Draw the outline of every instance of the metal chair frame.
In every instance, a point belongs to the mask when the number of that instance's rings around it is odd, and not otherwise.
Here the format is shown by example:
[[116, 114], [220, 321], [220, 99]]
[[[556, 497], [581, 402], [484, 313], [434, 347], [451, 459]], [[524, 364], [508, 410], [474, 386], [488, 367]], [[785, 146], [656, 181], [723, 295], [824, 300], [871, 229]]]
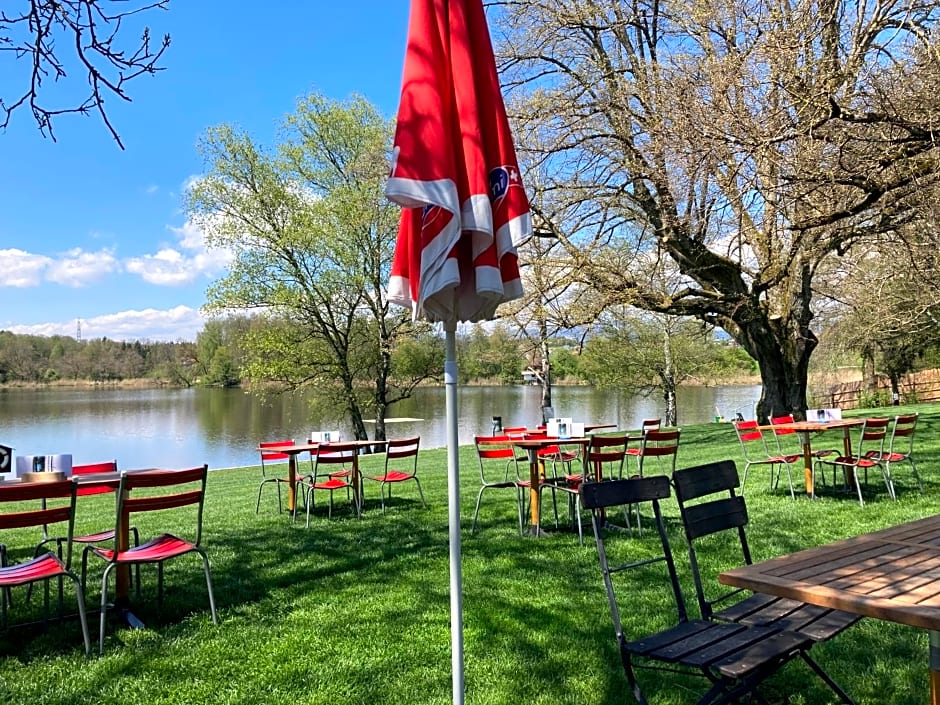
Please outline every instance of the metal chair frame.
[[[845, 474], [847, 485], [853, 482], [861, 506], [865, 506], [859, 477], [860, 471], [864, 474], [866, 485], [868, 468], [878, 467], [883, 475], [890, 498], [894, 498], [893, 489], [888, 475], [885, 471], [881, 459], [884, 453], [884, 445], [890, 420], [886, 418], [869, 418], [860, 426], [856, 449], [852, 456], [841, 455], [833, 459], [820, 460], [818, 464], [831, 465], [835, 468], [842, 469]], [[815, 463], [813, 473], [815, 477]]]
[[269, 475], [266, 469], [266, 462], [279, 461], [285, 461], [290, 462], [290, 456], [285, 453], [276, 451], [277, 447], [287, 447], [295, 445], [294, 439], [279, 441], [259, 442], [262, 479], [259, 487], [256, 505], [256, 513], [259, 513], [262, 492], [265, 485], [273, 483], [277, 489], [278, 505], [278, 512], [282, 513], [281, 485], [290, 482], [286, 476], [274, 475]]
[[[422, 504], [427, 509], [427, 504], [424, 497], [419, 478], [417, 476], [418, 469], [417, 465], [419, 450], [420, 436], [402, 439], [394, 439], [386, 441], [386, 449], [384, 469], [382, 475], [367, 476], [370, 480], [380, 483], [380, 494], [382, 510], [385, 513], [385, 489], [388, 488], [388, 497], [391, 501], [391, 489], [394, 484], [410, 481], [414, 481], [418, 489]], [[401, 463], [405, 469], [397, 469], [393, 467], [393, 463]]]
[[[632, 693], [639, 705], [649, 705], [635, 672], [640, 668], [699, 674], [707, 680], [708, 688], [698, 700], [698, 705], [718, 705], [741, 702], [753, 696], [759, 702], [766, 702], [757, 691], [758, 687], [787, 663], [804, 654], [812, 642], [808, 637], [779, 629], [717, 622], [703, 619], [690, 619], [687, 613], [659, 502], [670, 496], [669, 478], [660, 475], [582, 484], [580, 501], [590, 511], [601, 572], [624, 672]], [[626, 575], [663, 562], [666, 566], [678, 620], [674, 626], [631, 640], [624, 631], [621, 614], [645, 612], [644, 607], [629, 600], [636, 594], [627, 583]], [[634, 540], [615, 531], [605, 538], [605, 511], [643, 503], [651, 505], [661, 550], [646, 548], [639, 557]], [[633, 583], [650, 584], [645, 569], [643, 577]]]
[[[332, 517], [333, 495], [336, 490], [346, 490], [348, 498], [354, 489], [351, 470], [344, 468], [354, 462], [359, 449], [355, 443], [339, 443], [321, 444], [313, 459], [313, 474], [301, 480], [305, 495], [306, 513], [306, 527], [309, 527], [310, 515], [315, 502], [315, 491], [329, 491], [328, 519]], [[356, 518], [360, 517], [361, 509], [353, 496], [351, 500]], [[337, 465], [343, 466], [344, 470], [338, 471], [330, 470]]]
[[[756, 465], [770, 465], [770, 486], [772, 490], [779, 484], [780, 467], [785, 468], [791, 497], [795, 502], [796, 498], [790, 469], [790, 465], [803, 458], [802, 454], [772, 454], [767, 445], [766, 440], [756, 420], [736, 421], [732, 423], [741, 447], [745, 462], [745, 466], [741, 482], [741, 493], [744, 494], [748, 473], [751, 466]], [[749, 444], [752, 450], [754, 446], [758, 445], [762, 454], [758, 457], [753, 457], [749, 448]]]
[[[530, 485], [529, 481], [520, 479], [515, 448], [509, 442], [511, 438], [507, 435], [497, 435], [493, 436], [476, 436], [474, 440], [477, 454], [481, 485], [477, 495], [471, 529], [471, 535], [475, 534], [482, 497], [487, 490], [501, 490], [512, 489], [516, 496], [519, 534], [523, 535], [523, 493]], [[487, 467], [503, 462], [503, 479], [493, 479], [493, 471]]]
[[866, 455], [876, 458], [880, 461], [888, 491], [892, 499], [897, 499], [892, 474], [892, 463], [898, 463], [906, 461], [910, 464], [913, 476], [921, 493], [923, 490], [923, 484], [917, 470], [913, 457], [913, 444], [917, 421], [919, 417], [918, 413], [895, 415], [891, 430], [888, 450], [880, 453], [869, 451]]
[[[84, 592], [81, 580], [71, 569], [76, 498], [76, 485], [73, 480], [67, 479], [53, 482], [11, 483], [0, 484], [0, 504], [12, 505], [12, 511], [0, 511], [0, 529], [15, 529], [61, 523], [67, 523], [67, 532], [65, 538], [65, 559], [52, 552], [46, 552], [23, 563], [9, 564], [5, 546], [0, 546], [0, 624], [5, 627], [9, 598], [14, 587], [29, 586], [38, 582], [44, 582], [44, 606], [46, 616], [49, 611], [49, 581], [68, 577], [75, 586], [78, 611], [83, 637], [86, 656], [92, 652], [86, 614]], [[40, 507], [35, 509], [25, 509], [12, 503], [30, 502], [41, 501]], [[68, 500], [67, 504], [48, 507], [47, 500]]]
[[[101, 584], [100, 626], [99, 633], [99, 653], [103, 653], [108, 603], [108, 581], [112, 571], [122, 565], [138, 565], [142, 563], [156, 563], [158, 568], [158, 604], [162, 604], [164, 563], [168, 560], [195, 553], [200, 557], [206, 582], [212, 620], [218, 624], [210, 567], [207, 553], [201, 545], [203, 517], [208, 465], [179, 470], [154, 470], [129, 473], [123, 471], [119, 485], [114, 537], [111, 549], [88, 544], [84, 549], [82, 559], [82, 584], [87, 578], [87, 559], [90, 553], [106, 561]], [[162, 533], [140, 545], [123, 550], [120, 544], [120, 526], [134, 514], [164, 511], [193, 506], [195, 515], [195, 526], [191, 539], [167, 533]]]

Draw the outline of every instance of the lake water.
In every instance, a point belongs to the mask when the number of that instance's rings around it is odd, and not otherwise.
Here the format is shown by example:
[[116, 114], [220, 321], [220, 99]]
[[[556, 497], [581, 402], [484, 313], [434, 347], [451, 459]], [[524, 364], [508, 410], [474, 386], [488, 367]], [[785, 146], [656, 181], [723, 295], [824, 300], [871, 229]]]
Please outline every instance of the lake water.
[[[305, 396], [282, 397], [266, 404], [239, 389], [196, 389], [0, 390], [0, 444], [13, 446], [15, 455], [71, 453], [76, 464], [116, 458], [121, 467], [184, 467], [208, 463], [211, 469], [258, 464], [257, 442], [287, 438], [305, 440], [311, 430], [340, 430], [345, 437], [351, 437], [350, 429], [337, 418], [311, 418]], [[541, 420], [539, 387], [531, 386], [508, 387], [460, 387], [458, 394], [460, 444], [472, 444], [474, 435], [492, 432], [492, 416], [501, 415], [504, 426], [536, 425]], [[555, 415], [589, 423], [612, 423], [623, 429], [636, 429], [643, 418], [661, 416], [662, 403], [659, 398], [632, 397], [617, 391], [584, 387], [560, 387], [553, 389]], [[738, 411], [751, 419], [760, 394], [760, 386], [688, 387], [680, 390], [678, 402], [680, 425], [712, 422], [717, 408], [726, 418]], [[388, 424], [388, 436], [421, 435], [423, 447], [440, 447], [446, 445], [445, 394], [443, 387], [418, 389], [413, 398], [393, 406], [389, 417], [418, 417], [422, 421]]]

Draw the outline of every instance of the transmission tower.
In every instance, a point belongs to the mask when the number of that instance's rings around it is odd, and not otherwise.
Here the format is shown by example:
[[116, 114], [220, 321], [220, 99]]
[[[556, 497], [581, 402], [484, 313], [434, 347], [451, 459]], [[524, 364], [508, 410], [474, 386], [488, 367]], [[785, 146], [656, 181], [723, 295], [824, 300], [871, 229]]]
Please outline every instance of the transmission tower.
[[82, 338], [81, 319], [79, 318], [76, 322], [76, 340], [81, 343]]

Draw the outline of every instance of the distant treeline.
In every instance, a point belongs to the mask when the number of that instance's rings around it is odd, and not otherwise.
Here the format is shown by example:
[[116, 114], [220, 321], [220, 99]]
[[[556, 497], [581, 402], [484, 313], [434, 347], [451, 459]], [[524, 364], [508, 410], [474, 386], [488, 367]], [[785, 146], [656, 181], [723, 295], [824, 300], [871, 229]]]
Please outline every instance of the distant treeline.
[[23, 382], [54, 382], [62, 380], [86, 380], [98, 382], [112, 382], [130, 379], [151, 379], [158, 382], [189, 386], [196, 380], [201, 372], [197, 354], [197, 344], [186, 342], [121, 342], [105, 339], [78, 340], [67, 336], [53, 336], [19, 335], [0, 330], [0, 383]]

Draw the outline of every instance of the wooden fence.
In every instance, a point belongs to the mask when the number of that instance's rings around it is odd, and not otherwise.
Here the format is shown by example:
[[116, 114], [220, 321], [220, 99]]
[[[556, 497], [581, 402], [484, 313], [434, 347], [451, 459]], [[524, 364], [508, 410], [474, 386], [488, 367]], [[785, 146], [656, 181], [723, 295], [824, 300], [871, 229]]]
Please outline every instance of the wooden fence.
[[[819, 405], [828, 408], [855, 409], [859, 407], [862, 400], [866, 401], [868, 406], [881, 406], [893, 404], [890, 380], [886, 375], [878, 375], [874, 387], [861, 380], [831, 385], [827, 390], [816, 390], [816, 397], [821, 400]], [[927, 402], [940, 401], [940, 370], [932, 369], [905, 375], [899, 382], [899, 403]]]

